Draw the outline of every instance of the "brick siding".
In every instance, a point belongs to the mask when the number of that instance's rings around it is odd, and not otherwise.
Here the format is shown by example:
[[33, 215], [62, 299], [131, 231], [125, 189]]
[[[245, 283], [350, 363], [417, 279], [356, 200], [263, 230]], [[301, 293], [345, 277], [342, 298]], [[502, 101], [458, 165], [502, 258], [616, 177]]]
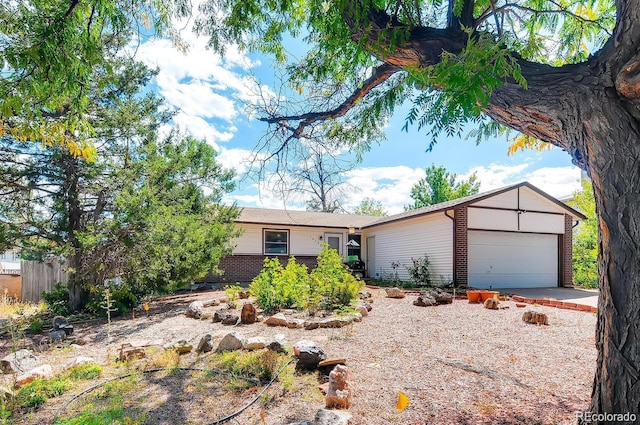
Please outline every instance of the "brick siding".
[[455, 236], [454, 247], [454, 280], [457, 285], [468, 285], [468, 241], [467, 224], [468, 220], [467, 207], [455, 208], [454, 223], [455, 228], [454, 232]]
[[572, 215], [565, 214], [565, 232], [562, 237], [561, 256], [562, 266], [561, 268], [560, 287], [573, 287], [573, 260], [572, 251], [573, 243], [572, 239], [574, 222]]
[[[259, 274], [263, 266], [264, 260], [267, 256], [261, 255], [232, 255], [221, 259], [219, 268], [225, 272], [221, 275], [208, 275], [202, 282], [221, 283], [248, 283]], [[296, 256], [296, 263], [306, 265], [310, 270], [316, 267], [318, 259], [314, 256]], [[289, 257], [285, 256], [276, 256], [285, 267]]]

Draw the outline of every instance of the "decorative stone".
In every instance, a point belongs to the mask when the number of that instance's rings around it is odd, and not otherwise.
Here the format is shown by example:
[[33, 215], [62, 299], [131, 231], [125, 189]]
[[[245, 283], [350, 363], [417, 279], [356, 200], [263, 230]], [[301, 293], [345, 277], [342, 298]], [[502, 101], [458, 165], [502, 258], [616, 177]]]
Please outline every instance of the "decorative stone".
[[349, 377], [349, 371], [346, 366], [338, 364], [333, 369], [329, 375], [329, 387], [325, 399], [325, 405], [327, 408], [348, 409], [350, 405], [351, 395], [351, 389], [348, 381]]
[[203, 307], [207, 307], [216, 306], [220, 305], [220, 300], [216, 299], [212, 299], [203, 302]]
[[484, 308], [488, 309], [497, 310], [499, 309], [499, 305], [500, 303], [497, 299], [491, 298], [487, 299], [486, 299], [484, 303]]
[[216, 350], [217, 352], [228, 351], [232, 351], [242, 349], [246, 342], [246, 337], [242, 334], [238, 332], [231, 332], [223, 337], [218, 346]]
[[195, 318], [199, 319], [203, 311], [204, 306], [202, 302], [200, 301], [194, 301], [189, 304], [185, 313], [187, 317]]
[[321, 328], [340, 328], [345, 326], [349, 324], [353, 321], [353, 316], [343, 316], [341, 317], [329, 318], [318, 321]]
[[327, 356], [323, 349], [317, 345], [314, 341], [308, 340], [302, 340], [293, 345], [294, 356], [298, 359], [297, 368], [310, 370], [315, 369], [321, 361], [325, 360]]
[[127, 343], [128, 344], [123, 344], [120, 348], [118, 360], [125, 362], [137, 359], [141, 359], [146, 357], [146, 353], [143, 347], [134, 347]]
[[247, 339], [243, 347], [246, 350], [254, 350], [261, 349], [267, 346], [267, 345], [269, 341], [264, 337], [258, 336], [256, 337], [251, 337]]
[[522, 315], [522, 320], [527, 323], [535, 324], [540, 325], [548, 325], [548, 318], [545, 314], [532, 311], [527, 311]]
[[63, 341], [67, 338], [67, 333], [63, 330], [54, 330], [49, 332], [49, 338], [52, 344], [53, 343], [59, 343]]
[[53, 369], [51, 365], [46, 364], [37, 367], [27, 372], [17, 376], [16, 381], [16, 386], [22, 386], [34, 381], [36, 379], [51, 379], [54, 375]]
[[297, 319], [293, 318], [287, 320], [287, 326], [288, 328], [297, 329], [301, 329], [305, 327], [305, 321], [302, 319]]
[[370, 310], [368, 310], [364, 305], [359, 307], [358, 307], [357, 311], [359, 312], [362, 317], [367, 317]]
[[394, 298], [398, 299], [405, 298], [405, 292], [400, 289], [396, 287], [391, 287], [393, 288], [386, 288], [385, 290], [388, 298]]
[[286, 351], [285, 349], [286, 339], [285, 335], [283, 334], [276, 334], [273, 338], [273, 340], [267, 345], [267, 349], [268, 349], [275, 352], [282, 353]]
[[8, 355], [0, 361], [0, 367], [3, 373], [24, 373], [38, 366], [38, 360], [31, 350], [22, 349]]
[[428, 293], [422, 293], [415, 301], [414, 299], [413, 305], [418, 306], [424, 307], [427, 306], [433, 306], [437, 305], [437, 301]]
[[346, 359], [342, 358], [338, 358], [334, 359], [329, 359], [321, 361], [318, 365], [318, 367], [324, 367], [338, 365], [338, 364], [342, 365], [346, 365]]
[[67, 364], [66, 367], [67, 369], [70, 368], [84, 364], [91, 363], [95, 363], [94, 359], [90, 357], [86, 357], [80, 356], [75, 359]]
[[209, 334], [207, 334], [203, 337], [202, 337], [196, 349], [197, 354], [198, 353], [204, 353], [209, 352], [213, 350], [212, 336]]
[[250, 296], [250, 291], [240, 291], [238, 294], [239, 299], [248, 299]]
[[240, 319], [242, 324], [252, 324], [256, 322], [257, 312], [255, 307], [250, 303], [245, 303], [242, 308], [241, 315]]
[[320, 327], [320, 325], [319, 321], [315, 320], [308, 320], [304, 322], [304, 329], [307, 330], [311, 330], [316, 329]]
[[315, 420], [315, 425], [348, 425], [352, 417], [351, 413], [344, 411], [340, 411], [321, 409], [316, 413]]
[[519, 308], [525, 308], [527, 305], [523, 303], [516, 303], [516, 307]]
[[235, 314], [228, 313], [222, 318], [221, 323], [224, 325], [236, 325], [239, 321], [240, 320], [239, 316]]
[[368, 310], [366, 311], [371, 312], [372, 310], [372, 305], [371, 307], [370, 303], [364, 303], [363, 306]]
[[288, 322], [284, 314], [280, 313], [278, 313], [274, 315], [267, 318], [264, 323], [269, 326], [284, 326], [286, 327]]
[[191, 352], [193, 348], [194, 347], [185, 340], [179, 340], [179, 341], [171, 345], [169, 348], [175, 351], [179, 354], [185, 354]]

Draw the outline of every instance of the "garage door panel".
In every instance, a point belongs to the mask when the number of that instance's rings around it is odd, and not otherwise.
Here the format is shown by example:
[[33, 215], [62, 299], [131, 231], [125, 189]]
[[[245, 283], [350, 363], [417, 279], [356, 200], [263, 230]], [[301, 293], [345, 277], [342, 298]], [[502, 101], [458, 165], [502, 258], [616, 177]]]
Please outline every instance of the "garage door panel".
[[556, 287], [558, 280], [558, 250], [557, 235], [480, 231], [469, 231], [468, 246], [468, 281], [470, 286], [482, 288], [545, 287]]

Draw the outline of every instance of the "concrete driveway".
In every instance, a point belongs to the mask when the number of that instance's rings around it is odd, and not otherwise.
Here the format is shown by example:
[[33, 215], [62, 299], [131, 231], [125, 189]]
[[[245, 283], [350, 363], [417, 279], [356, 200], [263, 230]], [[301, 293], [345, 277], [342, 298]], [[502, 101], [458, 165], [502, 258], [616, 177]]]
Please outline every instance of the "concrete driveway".
[[501, 294], [518, 295], [526, 298], [547, 299], [568, 302], [595, 307], [598, 305], [598, 289], [560, 288], [505, 288], [499, 290]]

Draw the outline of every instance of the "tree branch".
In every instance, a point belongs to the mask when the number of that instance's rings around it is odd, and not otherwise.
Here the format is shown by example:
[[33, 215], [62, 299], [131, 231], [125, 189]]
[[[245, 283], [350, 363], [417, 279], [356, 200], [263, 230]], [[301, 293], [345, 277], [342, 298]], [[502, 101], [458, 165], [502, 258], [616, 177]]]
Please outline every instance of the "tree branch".
[[[259, 118], [259, 120], [272, 124], [278, 124], [284, 129], [291, 130], [295, 138], [301, 137], [306, 127], [307, 127], [318, 121], [338, 118], [345, 115], [351, 109], [362, 99], [375, 88], [386, 81], [390, 77], [402, 68], [387, 63], [383, 63], [381, 66], [377, 67], [369, 78], [365, 81], [361, 87], [356, 90], [344, 101], [339, 105], [331, 110], [320, 112], [312, 112], [298, 115], [286, 116], [276, 116]], [[289, 121], [299, 121], [297, 127], [292, 126], [287, 123]]]

